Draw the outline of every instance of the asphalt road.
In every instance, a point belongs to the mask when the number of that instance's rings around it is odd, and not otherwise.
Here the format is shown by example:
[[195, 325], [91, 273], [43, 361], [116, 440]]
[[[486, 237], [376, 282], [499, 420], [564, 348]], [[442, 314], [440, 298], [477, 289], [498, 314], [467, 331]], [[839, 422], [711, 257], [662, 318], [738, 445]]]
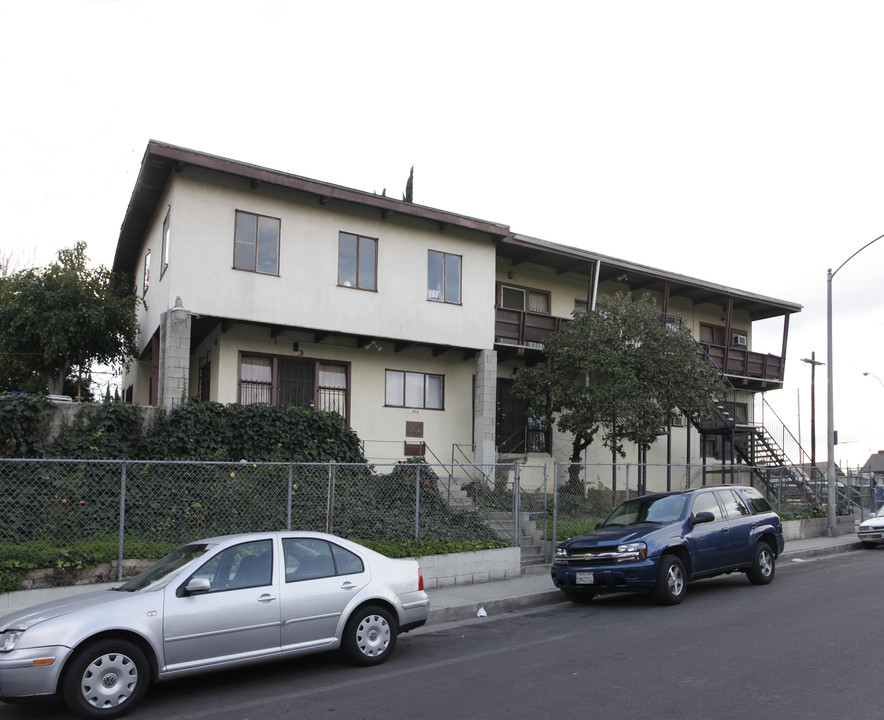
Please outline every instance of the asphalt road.
[[[685, 601], [676, 607], [658, 607], [645, 595], [607, 596], [582, 607], [566, 603], [525, 613], [430, 627], [402, 637], [392, 660], [376, 668], [351, 668], [334, 653], [161, 684], [152, 688], [142, 705], [129, 715], [134, 720], [230, 720], [299, 719], [468, 720], [492, 718], [694, 719], [760, 718], [781, 720], [880, 717], [877, 652], [884, 581], [883, 549], [778, 566], [775, 581], [765, 588], [750, 585], [742, 574], [690, 584]], [[41, 708], [0, 705], [0, 720], [38, 720], [70, 717], [62, 707]]]

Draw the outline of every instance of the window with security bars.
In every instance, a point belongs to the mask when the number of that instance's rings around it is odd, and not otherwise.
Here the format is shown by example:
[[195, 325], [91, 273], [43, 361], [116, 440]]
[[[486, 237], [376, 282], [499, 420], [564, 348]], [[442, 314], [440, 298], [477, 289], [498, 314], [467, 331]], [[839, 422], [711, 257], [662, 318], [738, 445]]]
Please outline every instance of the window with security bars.
[[314, 408], [321, 411], [338, 412], [347, 422], [349, 405], [348, 366], [300, 358], [269, 356], [254, 356], [243, 354], [240, 361], [240, 404], [261, 403]]

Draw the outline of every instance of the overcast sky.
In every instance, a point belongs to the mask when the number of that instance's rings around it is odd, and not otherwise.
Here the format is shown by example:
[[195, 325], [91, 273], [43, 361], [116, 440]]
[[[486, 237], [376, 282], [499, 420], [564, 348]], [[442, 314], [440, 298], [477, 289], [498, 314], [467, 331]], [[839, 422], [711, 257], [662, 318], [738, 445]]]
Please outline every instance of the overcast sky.
[[[400, 197], [413, 164], [416, 203], [510, 225], [513, 231], [592, 250], [804, 305], [790, 325], [786, 387], [766, 397], [797, 436], [809, 447], [811, 373], [802, 358], [826, 359], [826, 274], [884, 232], [884, 84], [881, 45], [884, 3], [870, 1], [616, 2], [294, 2], [203, 0], [1, 0], [3, 99], [0, 140], [4, 229], [0, 252], [13, 251], [21, 264], [50, 262], [58, 249], [86, 240], [91, 261], [110, 266], [120, 226], [149, 138], [350, 187]], [[834, 279], [834, 388], [838, 462], [858, 465], [884, 446], [884, 240], [873, 244], [840, 270]], [[826, 458], [826, 367], [816, 374], [817, 455]], [[755, 350], [780, 354], [780, 320], [755, 335]]]

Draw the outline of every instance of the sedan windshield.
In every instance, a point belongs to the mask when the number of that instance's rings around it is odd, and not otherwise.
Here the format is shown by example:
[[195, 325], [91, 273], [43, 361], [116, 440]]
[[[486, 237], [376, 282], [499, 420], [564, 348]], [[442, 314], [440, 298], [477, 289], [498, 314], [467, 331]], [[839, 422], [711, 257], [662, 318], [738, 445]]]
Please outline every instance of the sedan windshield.
[[622, 525], [629, 525], [643, 523], [667, 523], [674, 522], [681, 518], [688, 499], [687, 495], [667, 495], [638, 498], [621, 504], [603, 524], [603, 526]]
[[191, 544], [180, 547], [129, 581], [115, 589], [124, 592], [135, 592], [154, 589], [163, 585], [173, 576], [204, 554], [215, 545], [203, 543], [204, 544]]

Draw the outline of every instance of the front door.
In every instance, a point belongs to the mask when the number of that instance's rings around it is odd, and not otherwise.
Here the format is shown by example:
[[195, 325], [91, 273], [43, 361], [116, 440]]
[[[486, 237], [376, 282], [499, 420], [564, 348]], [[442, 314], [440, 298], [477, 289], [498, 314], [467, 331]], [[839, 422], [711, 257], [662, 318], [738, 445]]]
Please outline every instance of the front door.
[[165, 587], [164, 642], [167, 669], [181, 669], [205, 664], [278, 653], [280, 644], [280, 607], [278, 581], [274, 583], [273, 540], [266, 539], [237, 545], [219, 552], [206, 562], [190, 577], [209, 579], [211, 590], [207, 593], [179, 597], [179, 585]]

